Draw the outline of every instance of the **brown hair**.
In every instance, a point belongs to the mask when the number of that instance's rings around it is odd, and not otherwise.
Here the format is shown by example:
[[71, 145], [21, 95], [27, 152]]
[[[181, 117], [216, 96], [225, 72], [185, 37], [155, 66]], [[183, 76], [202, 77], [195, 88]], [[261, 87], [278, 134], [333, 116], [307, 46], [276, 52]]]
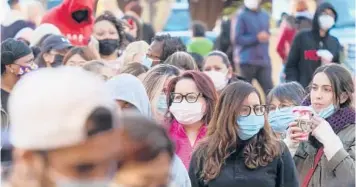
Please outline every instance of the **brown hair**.
[[198, 70], [198, 67], [194, 59], [189, 53], [183, 51], [179, 51], [177, 52], [176, 52], [170, 56], [169, 55], [168, 59], [163, 63], [168, 64], [178, 67], [179, 69], [186, 70]]
[[120, 74], [125, 73], [133, 75], [136, 77], [137, 77], [142, 74], [147, 72], [148, 70], [148, 68], [142, 64], [140, 63], [131, 63], [126, 65], [120, 70]]
[[127, 161], [131, 161], [144, 162], [150, 161], [156, 158], [159, 154], [163, 152], [167, 152], [172, 160], [174, 153], [174, 146], [169, 137], [165, 129], [154, 121], [143, 116], [139, 115], [135, 113], [126, 112], [119, 120], [121, 128], [123, 132], [128, 139], [128, 143], [135, 145], [133, 149], [129, 150], [130, 152], [119, 161], [119, 167], [123, 166]]
[[[167, 93], [167, 100], [168, 106], [169, 108], [172, 104], [172, 99], [170, 96], [171, 93], [174, 92], [176, 85], [180, 80], [185, 79], [189, 79], [195, 82], [196, 86], [198, 90], [202, 95], [206, 102], [206, 111], [204, 116], [202, 120], [207, 124], [209, 123], [212, 117], [217, 99], [217, 95], [216, 90], [213, 83], [209, 77], [205, 74], [201, 72], [197, 71], [186, 71], [186, 72], [179, 76], [172, 79], [169, 83]], [[167, 120], [170, 121], [172, 120]]]
[[68, 61], [72, 56], [77, 55], [81, 56], [85, 61], [89, 61], [96, 60], [100, 59], [100, 57], [95, 55], [95, 53], [88, 47], [74, 47], [68, 51], [64, 57], [63, 62], [64, 65], [66, 65]]
[[[194, 154], [197, 159], [197, 165], [199, 169], [199, 176], [206, 182], [210, 181], [216, 178], [220, 173], [221, 168], [225, 161], [232, 153], [236, 152], [240, 140], [238, 136], [238, 124], [236, 123], [243, 101], [252, 93], [258, 94], [258, 91], [249, 83], [243, 81], [239, 81], [229, 85], [222, 91], [213, 116], [208, 126], [208, 131], [205, 139], [201, 143]], [[255, 169], [260, 166], [264, 166], [273, 161], [274, 158], [280, 155], [280, 144], [274, 137], [267, 121], [265, 121], [264, 128], [246, 144], [243, 150], [244, 162], [247, 168]]]

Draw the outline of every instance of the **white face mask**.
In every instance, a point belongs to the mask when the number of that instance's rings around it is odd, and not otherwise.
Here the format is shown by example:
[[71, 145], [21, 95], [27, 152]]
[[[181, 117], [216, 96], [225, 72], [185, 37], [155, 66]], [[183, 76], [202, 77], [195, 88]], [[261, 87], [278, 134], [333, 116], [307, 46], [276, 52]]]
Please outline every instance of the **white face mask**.
[[202, 111], [203, 107], [202, 103], [201, 103], [198, 101], [194, 103], [189, 103], [184, 100], [180, 103], [172, 103], [172, 104], [169, 109], [170, 111], [178, 122], [183, 125], [190, 125], [195, 123], [199, 121], [203, 118], [204, 114], [204, 111]]
[[320, 16], [319, 17], [319, 24], [321, 29], [325, 30], [325, 31], [330, 29], [335, 23], [335, 21], [333, 17], [329, 15], [322, 15]]
[[261, 1], [257, 0], [244, 0], [244, 4], [246, 8], [247, 7], [249, 9], [256, 10], [259, 6], [259, 2]]
[[216, 90], [219, 91], [226, 87], [227, 83], [228, 85], [227, 73], [224, 74], [224, 73], [217, 71], [211, 70], [213, 71], [205, 71], [204, 73], [210, 77], [210, 78], [213, 82]]

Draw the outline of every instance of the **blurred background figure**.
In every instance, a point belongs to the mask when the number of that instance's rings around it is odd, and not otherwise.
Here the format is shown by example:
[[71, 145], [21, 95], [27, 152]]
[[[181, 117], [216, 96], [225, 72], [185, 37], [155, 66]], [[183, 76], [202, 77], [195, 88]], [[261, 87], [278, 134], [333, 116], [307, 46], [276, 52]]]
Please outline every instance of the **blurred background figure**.
[[119, 51], [125, 39], [124, 32], [124, 28], [120, 21], [110, 12], [106, 11], [98, 17], [96, 18], [94, 28], [93, 35], [98, 42], [99, 42], [99, 47], [98, 45], [100, 55], [103, 60], [114, 63], [117, 61], [120, 55]]
[[54, 25], [53, 24], [49, 24], [45, 23], [46, 24], [42, 24], [35, 29], [30, 40], [30, 45], [31, 47], [34, 46], [40, 47], [42, 43], [45, 38], [52, 34], [55, 35], [61, 35], [61, 31]]
[[83, 66], [86, 62], [100, 59], [100, 56], [96, 55], [95, 51], [88, 47], [74, 47], [68, 51], [65, 55], [63, 59], [63, 65], [70, 66]]
[[27, 15], [28, 20], [36, 25], [36, 27], [40, 25], [43, 17], [46, 11], [46, 9], [44, 8], [42, 3], [38, 0], [21, 0], [20, 3], [24, 10], [24, 11]]
[[191, 40], [188, 44], [187, 47], [187, 51], [199, 54], [202, 56], [206, 56], [208, 53], [212, 51], [214, 45], [212, 41], [206, 38], [205, 37], [206, 27], [204, 23], [199, 21], [195, 21], [192, 25], [192, 33], [193, 35]]
[[63, 65], [63, 63], [64, 55], [69, 51], [72, 46], [68, 39], [60, 35], [52, 35], [50, 36], [44, 40], [42, 46], [40, 47], [41, 51], [39, 55], [36, 60], [36, 64], [41, 68], [48, 67], [58, 67]]
[[79, 0], [81, 1], [73, 0], [64, 0], [60, 5], [55, 7], [47, 12], [42, 19], [42, 23], [50, 23], [58, 27], [63, 35], [70, 40], [73, 45], [78, 45], [80, 46], [89, 44], [91, 34], [92, 34], [94, 22], [94, 12], [95, 0]]
[[295, 34], [304, 29], [311, 29], [312, 27], [312, 14], [308, 11], [308, 6], [305, 0], [299, 0], [294, 3], [293, 2], [294, 8], [293, 15], [286, 15], [283, 20], [280, 26], [280, 34], [279, 38], [277, 42], [277, 52], [280, 57], [281, 57], [283, 65], [282, 70], [280, 77], [280, 82], [284, 82], [285, 80], [284, 67], [287, 61], [288, 56]]
[[243, 76], [247, 81], [251, 83], [253, 79], [257, 79], [263, 90], [266, 95], [269, 90], [273, 88], [272, 75], [272, 70], [270, 58], [269, 53], [269, 39], [270, 41], [269, 20], [270, 22], [269, 15], [265, 11], [260, 8], [261, 0], [244, 0], [244, 4], [245, 8], [240, 14], [238, 14], [235, 33], [235, 46], [239, 46], [239, 60], [241, 72]]
[[212, 30], [213, 29], [218, 18], [222, 12], [224, 5], [224, 0], [188, 0], [189, 4], [189, 8], [192, 21], [193, 20], [198, 20], [203, 21], [206, 23], [208, 30]]
[[123, 59], [122, 64], [123, 66], [127, 65], [131, 63], [139, 63], [143, 64], [148, 68], [150, 68], [152, 66], [152, 62], [148, 59], [147, 58], [146, 54], [147, 54], [149, 47], [149, 45], [144, 41], [137, 41], [130, 43], [125, 49], [125, 50], [123, 54]]
[[168, 64], [175, 66], [181, 70], [181, 71], [185, 71], [192, 70], [198, 71], [198, 67], [195, 62], [194, 58], [188, 53], [183, 51], [179, 51], [174, 53], [170, 56], [169, 55], [168, 59], [163, 63]]
[[141, 6], [139, 1], [132, 1], [126, 5], [125, 10], [124, 10], [126, 15], [129, 15], [134, 17], [139, 21], [141, 25], [142, 35], [142, 39], [148, 43], [150, 44], [152, 39], [155, 35], [155, 32], [153, 28], [152, 24], [145, 22], [144, 21], [142, 17], [143, 7]]
[[23, 29], [29, 27], [27, 28], [35, 29], [36, 25], [28, 19], [28, 15], [26, 14], [26, 10], [20, 5], [19, 0], [8, 0], [9, 8], [10, 6], [10, 11], [5, 15], [5, 19], [2, 21], [1, 26], [1, 42], [9, 38], [14, 38], [17, 33]]
[[[172, 163], [174, 159], [174, 146], [167, 135], [166, 130], [151, 119], [132, 113], [134, 114], [125, 114], [120, 118], [120, 122], [124, 135], [128, 137], [128, 141], [137, 144], [137, 149], [128, 154], [122, 156], [118, 156], [118, 160], [117, 169], [114, 177], [113, 186], [148, 186], [153, 186], [158, 187], [160, 186], [175, 187], [179, 185], [174, 182], [171, 177], [171, 173]], [[180, 187], [189, 187], [184, 185]]]
[[110, 79], [114, 76], [116, 75], [116, 74], [115, 70], [108, 65], [108, 64], [101, 60], [94, 60], [92, 61], [87, 62], [83, 65], [83, 69], [93, 73], [97, 75], [102, 78], [102, 79], [106, 81]]
[[[117, 157], [120, 153], [120, 148], [111, 143], [120, 140], [118, 134], [113, 134], [117, 124], [117, 109], [114, 102], [110, 98], [103, 81], [89, 73], [78, 68], [69, 67], [55, 68], [49, 68], [41, 69], [24, 77], [14, 89], [9, 101], [9, 111], [11, 122], [11, 142], [14, 147], [14, 160], [12, 170], [8, 181], [12, 187], [23, 186], [85, 186], [89, 185], [97, 187], [107, 186], [112, 179], [112, 172], [116, 169]], [[54, 102], [53, 96], [57, 96]], [[38, 90], [44, 91], [39, 94]]]
[[125, 15], [121, 18], [121, 22], [122, 21], [126, 23], [124, 26], [125, 29], [125, 33], [131, 35], [134, 39], [134, 41], [141, 40], [143, 39], [142, 23], [135, 17], [130, 15]]

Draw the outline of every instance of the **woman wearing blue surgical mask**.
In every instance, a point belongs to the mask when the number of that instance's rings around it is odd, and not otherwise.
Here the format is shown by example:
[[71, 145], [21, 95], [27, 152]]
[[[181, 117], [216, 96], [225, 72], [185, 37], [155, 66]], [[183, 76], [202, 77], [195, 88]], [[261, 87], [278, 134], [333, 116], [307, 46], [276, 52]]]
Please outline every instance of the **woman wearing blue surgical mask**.
[[261, 104], [261, 100], [257, 90], [250, 83], [239, 81], [228, 86], [222, 91], [213, 116], [209, 124], [206, 139], [199, 145], [194, 154], [190, 166], [189, 173], [192, 183], [192, 187], [233, 187], [237, 186], [242, 187], [299, 187], [296, 169], [292, 158], [288, 150], [287, 146], [275, 138], [264, 116], [266, 113], [266, 106]]
[[290, 82], [288, 83], [284, 83], [277, 86], [270, 91], [267, 97], [266, 103], [267, 103], [268, 120], [271, 127], [277, 137], [278, 138], [282, 138], [285, 134], [290, 123], [296, 120], [296, 116], [293, 113], [293, 107], [301, 105], [302, 102], [305, 96], [305, 91], [303, 87], [299, 83], [295, 82]]
[[201, 139], [205, 136], [207, 125], [210, 121], [212, 116], [217, 98], [217, 95], [212, 82], [205, 74], [197, 71], [187, 71], [179, 76], [172, 79], [169, 84], [167, 92], [169, 113], [167, 116], [167, 122], [170, 124], [169, 129], [169, 133], [172, 139], [176, 144], [176, 153], [182, 160], [187, 169], [188, 169], [193, 150], [198, 144]]
[[230, 83], [235, 82], [240, 79], [243, 79], [233, 74], [231, 63], [227, 55], [224, 53], [220, 51], [213, 51], [208, 54], [204, 61], [203, 72], [207, 74], [211, 79], [212, 80], [217, 91], [221, 91], [223, 89]]
[[147, 72], [144, 76], [143, 81], [142, 81], [145, 88], [151, 104], [153, 116], [156, 121], [162, 124], [164, 123], [164, 117], [168, 110], [166, 92], [167, 94], [167, 89], [169, 81], [180, 74], [180, 70], [176, 67], [171, 65], [165, 64], [161, 64], [155, 66]]
[[312, 108], [314, 115], [311, 119], [311, 132], [307, 134], [294, 123], [292, 123], [287, 135], [286, 141], [291, 152], [295, 152], [294, 160], [299, 173], [300, 180], [304, 187], [323, 187], [346, 186], [355, 186], [355, 132], [355, 110], [352, 105], [354, 89], [354, 84], [350, 73], [340, 65], [333, 64], [319, 67], [315, 72], [310, 87], [310, 92], [307, 99], [303, 104]]

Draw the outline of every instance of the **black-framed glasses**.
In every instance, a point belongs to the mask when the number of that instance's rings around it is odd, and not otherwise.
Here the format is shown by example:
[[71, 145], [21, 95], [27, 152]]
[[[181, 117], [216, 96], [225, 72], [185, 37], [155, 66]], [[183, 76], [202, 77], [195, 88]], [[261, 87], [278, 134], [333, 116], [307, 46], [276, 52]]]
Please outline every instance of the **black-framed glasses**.
[[188, 93], [184, 95], [180, 93], [171, 93], [170, 95], [173, 103], [181, 103], [183, 100], [184, 99], [189, 103], [194, 103], [198, 100], [201, 95], [202, 97], [202, 94], [200, 93]]
[[241, 117], [246, 117], [250, 115], [252, 110], [253, 110], [255, 115], [260, 116], [265, 114], [266, 112], [266, 107], [267, 109], [266, 105], [256, 105], [252, 107], [251, 106], [247, 106], [243, 105], [241, 109], [240, 114]]
[[278, 110], [279, 111], [284, 111], [288, 109], [290, 107], [296, 106], [292, 104], [290, 105], [281, 105], [277, 106], [273, 104], [268, 104], [270, 105], [266, 105], [267, 114], [268, 113]]

